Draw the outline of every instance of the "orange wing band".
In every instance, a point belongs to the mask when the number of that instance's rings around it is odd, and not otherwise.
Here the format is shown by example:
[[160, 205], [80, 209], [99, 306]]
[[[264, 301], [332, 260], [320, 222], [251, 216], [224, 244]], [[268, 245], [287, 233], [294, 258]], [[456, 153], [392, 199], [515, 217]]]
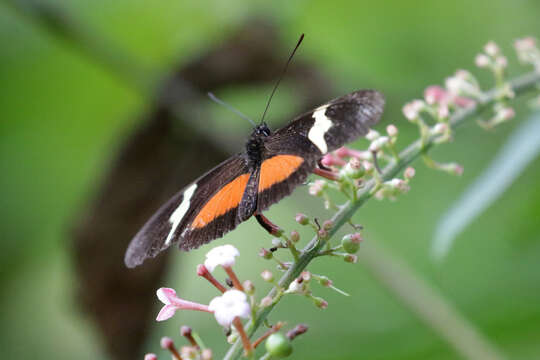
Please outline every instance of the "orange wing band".
[[238, 206], [243, 196], [249, 178], [249, 174], [243, 174], [238, 177], [220, 189], [204, 206], [191, 224], [191, 228], [202, 228], [218, 217], [226, 213], [230, 210]]
[[269, 188], [275, 184], [285, 180], [299, 168], [304, 161], [302, 157], [291, 155], [278, 155], [263, 161], [261, 168], [258, 191], [261, 192]]

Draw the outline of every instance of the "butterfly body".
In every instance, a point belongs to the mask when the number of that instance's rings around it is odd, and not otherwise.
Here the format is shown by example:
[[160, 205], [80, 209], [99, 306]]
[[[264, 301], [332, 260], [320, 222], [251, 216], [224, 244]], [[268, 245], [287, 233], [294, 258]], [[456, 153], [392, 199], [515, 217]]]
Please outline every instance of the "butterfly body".
[[267, 230], [271, 231], [271, 226], [264, 223], [261, 212], [288, 195], [312, 173], [323, 155], [365, 134], [379, 119], [383, 110], [384, 98], [379, 92], [372, 90], [361, 90], [334, 100], [314, 110], [301, 115], [284, 127], [274, 132], [264, 123], [255, 127], [245, 146], [245, 151], [233, 156], [202, 176], [177, 194], [157, 211], [133, 239], [126, 253], [125, 260], [127, 267], [139, 266], [146, 258], [153, 257], [176, 242], [180, 249], [187, 251], [220, 237], [254, 215]]

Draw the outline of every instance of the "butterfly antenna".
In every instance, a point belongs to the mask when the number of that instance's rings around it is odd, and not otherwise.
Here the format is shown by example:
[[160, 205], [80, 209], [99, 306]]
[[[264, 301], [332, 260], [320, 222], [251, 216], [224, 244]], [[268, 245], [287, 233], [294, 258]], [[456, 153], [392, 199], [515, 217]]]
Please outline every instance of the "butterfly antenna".
[[278, 87], [281, 81], [285, 74], [289, 64], [291, 61], [296, 51], [300, 45], [303, 40], [304, 36], [302, 33], [295, 47], [289, 57], [284, 67], [280, 76], [279, 77], [277, 82], [274, 87], [267, 103], [263, 114], [261, 118], [261, 123], [262, 123], [268, 110], [270, 104], [274, 94]]
[[253, 120], [248, 117], [235, 108], [216, 97], [212, 92], [208, 92], [208, 94], [209, 98], [218, 104], [222, 105], [223, 106], [236, 114], [242, 118], [250, 122], [253, 126], [253, 127], [257, 127]]

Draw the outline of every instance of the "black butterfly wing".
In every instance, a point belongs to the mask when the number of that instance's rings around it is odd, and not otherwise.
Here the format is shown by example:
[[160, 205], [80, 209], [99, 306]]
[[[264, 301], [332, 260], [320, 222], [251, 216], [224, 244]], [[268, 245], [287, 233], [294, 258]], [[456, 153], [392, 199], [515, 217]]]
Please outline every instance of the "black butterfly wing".
[[295, 187], [304, 182], [316, 166], [318, 161], [323, 155], [340, 147], [347, 143], [367, 134], [370, 128], [379, 121], [384, 107], [384, 98], [382, 94], [373, 90], [360, 90], [333, 100], [317, 108], [298, 117], [286, 126], [278, 130], [265, 140], [265, 152], [260, 172], [258, 204], [258, 211], [264, 210], [284, 197], [292, 193]]
[[145, 259], [153, 257], [173, 244], [177, 243], [181, 250], [190, 250], [221, 236], [236, 227], [240, 221], [237, 218], [237, 210], [249, 177], [247, 162], [243, 153], [234, 156], [217, 166], [177, 193], [153, 215], [132, 240], [126, 252], [125, 259], [126, 265], [131, 268], [140, 265]]

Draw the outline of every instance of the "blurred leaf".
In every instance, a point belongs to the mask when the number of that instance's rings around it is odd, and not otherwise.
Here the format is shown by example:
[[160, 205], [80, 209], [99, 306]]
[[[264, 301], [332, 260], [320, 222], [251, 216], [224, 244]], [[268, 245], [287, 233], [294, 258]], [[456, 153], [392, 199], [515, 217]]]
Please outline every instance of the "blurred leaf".
[[432, 254], [438, 261], [447, 255], [456, 237], [477, 217], [484, 211], [497, 199], [501, 196], [504, 192], [535, 158], [540, 151], [540, 143], [538, 135], [540, 131], [540, 113], [534, 113], [513, 133], [487, 169], [481, 175], [462, 195], [441, 218], [435, 231], [435, 235], [432, 245]]

